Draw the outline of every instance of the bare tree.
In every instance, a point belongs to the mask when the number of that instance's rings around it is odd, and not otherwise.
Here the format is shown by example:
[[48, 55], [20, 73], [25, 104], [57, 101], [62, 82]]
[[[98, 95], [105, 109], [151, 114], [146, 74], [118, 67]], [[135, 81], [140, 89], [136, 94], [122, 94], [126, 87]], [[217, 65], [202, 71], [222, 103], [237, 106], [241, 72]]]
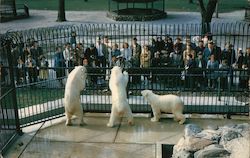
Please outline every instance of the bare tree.
[[204, 1], [202, 0], [198, 0], [198, 1], [200, 8], [202, 20], [202, 32], [200, 33], [205, 34], [211, 31], [211, 27], [210, 24], [212, 20], [213, 14], [216, 8], [216, 3], [217, 5], [218, 0], [209, 0], [206, 7], [205, 8]]
[[59, 3], [58, 7], [59, 5], [58, 10], [58, 14], [57, 21], [62, 22], [62, 21], [66, 21], [65, 12], [65, 0], [59, 0], [58, 3]]

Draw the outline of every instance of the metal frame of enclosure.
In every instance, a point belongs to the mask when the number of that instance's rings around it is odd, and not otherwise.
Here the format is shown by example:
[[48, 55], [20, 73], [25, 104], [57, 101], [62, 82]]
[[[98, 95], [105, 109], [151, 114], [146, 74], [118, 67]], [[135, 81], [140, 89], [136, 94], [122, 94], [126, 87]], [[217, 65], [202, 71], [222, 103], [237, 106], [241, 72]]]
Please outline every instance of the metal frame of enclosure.
[[[170, 24], [166, 25], [148, 24], [137, 24], [127, 23], [125, 24], [86, 24], [33, 29], [15, 32], [11, 32], [1, 35], [0, 56], [3, 67], [7, 73], [4, 83], [1, 81], [0, 110], [0, 145], [1, 153], [5, 151], [13, 138], [20, 133], [22, 128], [56, 118], [64, 116], [63, 100], [64, 92], [64, 86], [59, 85], [55, 75], [53, 59], [56, 46], [61, 46], [70, 41], [72, 31], [76, 33], [76, 39], [77, 43], [81, 42], [86, 49], [90, 44], [96, 42], [97, 38], [108, 37], [111, 45], [115, 43], [120, 45], [124, 42], [130, 43], [135, 36], [138, 40], [140, 45], [151, 44], [152, 38], [169, 36], [173, 38], [180, 37], [184, 38], [188, 35], [195, 40], [197, 36], [201, 36], [201, 24]], [[203, 114], [224, 114], [228, 116], [233, 115], [249, 115], [249, 88], [244, 89], [239, 87], [238, 82], [239, 78], [243, 77], [249, 80], [249, 74], [245, 73], [247, 70], [237, 69], [231, 69], [227, 78], [232, 84], [225, 89], [221, 89], [220, 84], [214, 89], [193, 89], [189, 86], [192, 81], [196, 81], [200, 76], [196, 74], [185, 76], [192, 80], [181, 80], [183, 68], [156, 67], [147, 69], [137, 68], [127, 68], [130, 78], [128, 85], [128, 97], [129, 103], [134, 113], [151, 113], [150, 105], [142, 98], [140, 91], [146, 89], [152, 89], [155, 93], [162, 94], [174, 93], [180, 96], [184, 100], [186, 114], [196, 113]], [[16, 75], [16, 59], [22, 53], [25, 47], [33, 40], [37, 41], [42, 50], [43, 55], [49, 60], [49, 79], [32, 83], [19, 85], [15, 85]], [[95, 76], [106, 76], [104, 83], [99, 85], [93, 85], [87, 82], [87, 86], [81, 95], [81, 102], [85, 112], [96, 112], [109, 113], [111, 109], [111, 94], [108, 87], [108, 81], [110, 73], [110, 66], [105, 68], [97, 68], [93, 70], [89, 69], [88, 78]], [[220, 23], [218, 24], [211, 24], [211, 36], [222, 49], [227, 41], [234, 45], [234, 49], [243, 48], [243, 51], [250, 46], [250, 23]], [[208, 74], [212, 71], [218, 73], [218, 84], [222, 70], [211, 70], [203, 69], [204, 73]], [[140, 77], [141, 82], [133, 83], [131, 79], [136, 76]], [[153, 79], [155, 77], [157, 82], [145, 80], [150, 74]], [[67, 78], [61, 78], [65, 81]]]
[[158, 19], [165, 18], [167, 15], [165, 11], [165, 0], [109, 0], [108, 3], [108, 8], [107, 17], [114, 19], [112, 20], [121, 21], [150, 21]]
[[[156, 9], [161, 11], [164, 12], [165, 12], [165, 0], [109, 0], [108, 10], [110, 11], [114, 11], [118, 13], [119, 15], [119, 10], [126, 9], [131, 9], [140, 8], [152, 10]], [[115, 8], [112, 8], [112, 3], [116, 3]]]

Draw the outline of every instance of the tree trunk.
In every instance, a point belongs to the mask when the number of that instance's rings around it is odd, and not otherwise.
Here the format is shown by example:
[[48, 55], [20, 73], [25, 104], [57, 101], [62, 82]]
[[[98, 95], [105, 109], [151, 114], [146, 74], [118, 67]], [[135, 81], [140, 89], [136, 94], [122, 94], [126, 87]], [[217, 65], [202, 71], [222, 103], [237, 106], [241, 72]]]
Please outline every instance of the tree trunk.
[[202, 27], [201, 34], [204, 35], [205, 35], [211, 32], [211, 23], [206, 21], [205, 21], [202, 20]]
[[66, 1], [62, 0], [57, 1], [59, 2], [58, 13], [57, 21], [59, 22], [66, 21], [65, 14], [65, 2]]
[[13, 13], [14, 16], [17, 16], [16, 7], [16, 1], [14, 0], [12, 0], [12, 4], [10, 5], [12, 5]]
[[203, 36], [204, 35], [211, 32], [211, 23], [213, 14], [216, 8], [216, 3], [217, 5], [218, 0], [209, 0], [206, 9], [203, 1], [204, 0], [198, 0], [200, 8], [201, 15], [202, 19], [202, 28], [201, 32]]

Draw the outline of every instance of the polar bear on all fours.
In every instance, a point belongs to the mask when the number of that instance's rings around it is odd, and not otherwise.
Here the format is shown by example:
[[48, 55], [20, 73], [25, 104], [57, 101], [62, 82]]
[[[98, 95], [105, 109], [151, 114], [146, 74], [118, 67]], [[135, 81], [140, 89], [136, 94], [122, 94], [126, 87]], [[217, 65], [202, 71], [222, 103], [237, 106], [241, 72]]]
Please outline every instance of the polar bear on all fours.
[[180, 97], [171, 94], [167, 95], [159, 95], [155, 94], [150, 90], [143, 90], [141, 93], [144, 98], [148, 101], [151, 106], [154, 116], [151, 120], [153, 122], [158, 122], [160, 118], [161, 114], [161, 112], [169, 113], [173, 113], [174, 117], [174, 120], [179, 122], [179, 124], [183, 124], [185, 121], [185, 117], [183, 114], [184, 104]]
[[108, 127], [112, 127], [116, 124], [115, 123], [119, 117], [126, 116], [128, 120], [128, 124], [131, 125], [133, 125], [133, 117], [132, 112], [128, 103], [126, 89], [128, 81], [128, 74], [125, 70], [122, 74], [122, 68], [117, 66], [114, 66], [111, 71], [111, 74], [109, 82], [109, 87], [111, 91], [112, 95], [112, 106], [110, 118], [109, 122], [107, 125]]
[[79, 120], [79, 125], [83, 125], [84, 124], [83, 117], [83, 111], [80, 102], [80, 93], [85, 87], [85, 83], [87, 75], [87, 71], [85, 67], [83, 66], [77, 66], [72, 70], [68, 76], [68, 77], [65, 88], [64, 101], [65, 110], [66, 120], [66, 125], [71, 125], [71, 119], [73, 115], [77, 116], [77, 117]]

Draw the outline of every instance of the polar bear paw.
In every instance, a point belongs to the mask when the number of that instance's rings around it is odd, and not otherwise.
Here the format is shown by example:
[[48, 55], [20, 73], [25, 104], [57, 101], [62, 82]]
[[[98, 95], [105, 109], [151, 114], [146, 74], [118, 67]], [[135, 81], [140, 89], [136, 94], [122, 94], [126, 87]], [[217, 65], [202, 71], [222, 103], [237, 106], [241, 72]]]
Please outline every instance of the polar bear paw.
[[88, 125], [84, 122], [81, 122], [80, 124], [79, 122], [79, 126], [83, 126]]
[[180, 119], [179, 124], [181, 124], [182, 126], [182, 123], [183, 125], [186, 119], [185, 118], [181, 120]]
[[128, 124], [131, 126], [135, 125], [134, 124], [134, 122], [135, 121], [132, 120], [128, 121]]
[[114, 125], [110, 123], [109, 124], [108, 122], [107, 127], [113, 127]]
[[65, 126], [71, 126], [72, 124], [70, 120], [67, 120], [65, 124]]
[[124, 75], [128, 75], [128, 72], [126, 71], [123, 72]]
[[153, 117], [152, 119], [151, 117], [151, 122], [158, 122], [159, 120]]

